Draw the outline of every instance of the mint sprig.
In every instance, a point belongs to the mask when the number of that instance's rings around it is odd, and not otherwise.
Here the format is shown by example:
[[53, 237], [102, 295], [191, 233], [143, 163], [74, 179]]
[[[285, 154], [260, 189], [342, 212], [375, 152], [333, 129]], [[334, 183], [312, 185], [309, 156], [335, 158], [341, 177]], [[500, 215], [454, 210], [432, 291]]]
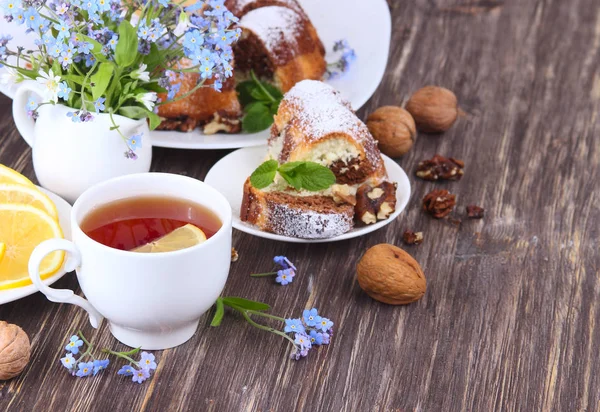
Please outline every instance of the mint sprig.
[[286, 163], [280, 166], [276, 160], [268, 160], [259, 166], [251, 175], [250, 181], [253, 186], [258, 189], [262, 189], [272, 184], [278, 172], [289, 185], [298, 190], [305, 190], [315, 192], [326, 189], [335, 183], [336, 179], [335, 175], [330, 169], [315, 162], [292, 162]]
[[283, 96], [282, 92], [274, 86], [259, 80], [253, 72], [251, 72], [251, 80], [239, 83], [236, 88], [239, 96], [239, 100], [244, 108], [245, 115], [242, 120], [242, 126], [243, 130], [249, 133], [256, 133], [268, 129], [273, 123], [273, 117], [277, 112]]

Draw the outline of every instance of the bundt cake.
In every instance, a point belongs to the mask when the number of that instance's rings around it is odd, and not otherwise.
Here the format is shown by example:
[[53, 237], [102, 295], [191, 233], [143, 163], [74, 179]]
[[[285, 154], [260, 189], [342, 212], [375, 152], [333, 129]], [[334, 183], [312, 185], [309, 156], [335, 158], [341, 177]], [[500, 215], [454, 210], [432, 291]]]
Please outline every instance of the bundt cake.
[[336, 184], [317, 193], [293, 189], [279, 174], [273, 183], [264, 189], [256, 189], [248, 179], [245, 183], [240, 217], [242, 221], [255, 224], [262, 230], [288, 236], [317, 239], [338, 236], [352, 229], [355, 221], [359, 224], [370, 224], [386, 219], [396, 210], [396, 184], [387, 181], [387, 175], [381, 154], [373, 137], [349, 106], [332, 87], [318, 81], [306, 80], [295, 85], [284, 97], [272, 126], [267, 158], [276, 160], [281, 164], [290, 162], [307, 161], [318, 163], [329, 168], [336, 175]]
[[[224, 82], [222, 92], [217, 92], [209, 88], [201, 88], [185, 98], [175, 102], [161, 105], [158, 113], [163, 119], [159, 130], [171, 130], [190, 131], [198, 126], [203, 126], [204, 133], [209, 134], [220, 132], [234, 133], [239, 131], [242, 111], [235, 89], [236, 82], [246, 80], [251, 70], [263, 80], [272, 83], [285, 93], [298, 82], [305, 79], [321, 79], [326, 71], [325, 50], [316, 30], [301, 7], [296, 0], [226, 0], [226, 6], [239, 20], [238, 25], [242, 30], [241, 39], [233, 46], [234, 62], [234, 77]], [[183, 95], [194, 87], [198, 79], [198, 75], [194, 73], [184, 73], [181, 88], [177, 96]], [[162, 100], [166, 100], [166, 95], [161, 95]]]

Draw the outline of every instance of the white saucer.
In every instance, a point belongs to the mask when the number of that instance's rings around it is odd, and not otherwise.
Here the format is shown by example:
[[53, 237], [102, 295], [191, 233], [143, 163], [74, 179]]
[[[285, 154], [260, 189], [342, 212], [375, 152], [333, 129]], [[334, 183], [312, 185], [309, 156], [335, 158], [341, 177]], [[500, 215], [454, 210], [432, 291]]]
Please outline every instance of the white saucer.
[[408, 177], [402, 168], [390, 158], [384, 155], [383, 157], [390, 181], [397, 182], [397, 202], [396, 211], [387, 219], [372, 225], [356, 228], [342, 235], [333, 238], [323, 239], [301, 239], [284, 236], [261, 231], [256, 226], [240, 221], [240, 211], [243, 195], [243, 186], [248, 176], [264, 161], [267, 150], [266, 146], [255, 147], [240, 149], [227, 155], [214, 165], [206, 176], [205, 182], [213, 187], [223, 194], [231, 205], [233, 213], [233, 227], [243, 232], [259, 237], [286, 242], [301, 243], [321, 243], [338, 241], [362, 236], [385, 226], [394, 221], [407, 205], [411, 191], [410, 183]]
[[[382, 80], [388, 61], [392, 27], [390, 10], [385, 0], [352, 1], [346, 0], [299, 0], [317, 30], [326, 50], [330, 52], [336, 40], [346, 39], [356, 52], [357, 58], [349, 71], [339, 78], [327, 81], [335, 88], [350, 102], [356, 111], [363, 106], [374, 93]], [[197, 129], [189, 133], [173, 131], [153, 131], [151, 137], [153, 146], [183, 149], [227, 149], [265, 145], [269, 134], [269, 130], [254, 134], [230, 134], [205, 135]], [[33, 40], [37, 37], [32, 34], [26, 36], [24, 26], [13, 24], [3, 23], [2, 33], [14, 36], [8, 46], [23, 45], [27, 48], [34, 48]], [[14, 95], [16, 85], [0, 86], [0, 91], [10, 97]], [[0, 68], [0, 75], [5, 70]]]
[[[70, 204], [57, 195], [43, 188], [37, 187], [43, 192], [53, 201], [57, 208], [59, 216], [59, 222], [62, 229], [65, 239], [70, 240], [71, 236], [70, 216], [72, 208]], [[31, 285], [20, 287], [20, 288], [4, 290], [0, 291], [0, 305], [14, 301], [30, 295], [37, 292], [38, 290], [32, 283]], [[66, 273], [61, 269], [57, 274], [43, 281], [46, 285], [50, 285], [58, 280]]]

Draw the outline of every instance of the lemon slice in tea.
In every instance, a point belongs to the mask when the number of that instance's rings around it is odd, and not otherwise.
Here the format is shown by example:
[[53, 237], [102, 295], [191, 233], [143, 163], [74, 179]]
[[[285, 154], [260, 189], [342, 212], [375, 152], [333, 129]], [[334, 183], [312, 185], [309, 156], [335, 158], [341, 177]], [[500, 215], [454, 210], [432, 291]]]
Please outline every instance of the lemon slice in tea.
[[133, 252], [144, 253], [158, 253], [175, 251], [188, 248], [204, 242], [207, 239], [205, 233], [197, 227], [191, 224], [187, 224], [158, 239], [145, 245], [139, 247], [132, 250]]
[[0, 242], [0, 263], [1, 263], [5, 253], [6, 249], [6, 245], [4, 243]]
[[[63, 233], [58, 223], [47, 212], [30, 205], [7, 203], [0, 203], [0, 238], [5, 245], [5, 251], [4, 256], [0, 262], [0, 290], [13, 288], [31, 284], [28, 272], [28, 262], [33, 249], [45, 240], [53, 238], [63, 238]], [[39, 269], [42, 280], [56, 273], [62, 267], [64, 256], [64, 251], [58, 251], [50, 254], [42, 261]]]
[[15, 183], [24, 185], [29, 186], [35, 186], [32, 182], [24, 176], [16, 171], [1, 164], [0, 165], [0, 183]]

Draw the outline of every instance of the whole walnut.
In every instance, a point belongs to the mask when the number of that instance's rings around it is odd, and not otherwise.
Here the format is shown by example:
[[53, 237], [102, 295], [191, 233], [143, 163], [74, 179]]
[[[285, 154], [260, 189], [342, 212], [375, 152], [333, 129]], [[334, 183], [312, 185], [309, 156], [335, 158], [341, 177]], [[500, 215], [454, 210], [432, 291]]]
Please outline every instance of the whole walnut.
[[407, 153], [412, 147], [417, 135], [415, 122], [410, 113], [401, 107], [393, 106], [385, 106], [379, 108], [368, 117], [367, 121], [367, 125], [373, 137], [377, 140], [381, 152], [391, 157], [398, 157]]
[[416, 91], [409, 100], [406, 105], [406, 109], [413, 117], [417, 126], [418, 130], [427, 133], [439, 133], [447, 131], [454, 123], [461, 112], [458, 106], [457, 98], [453, 92], [445, 88], [434, 86], [426, 86]]
[[2, 321], [0, 321], [0, 380], [7, 380], [19, 375], [23, 370], [29, 361], [30, 357], [30, 342], [28, 336], [19, 326]]
[[419, 300], [424, 294], [426, 290], [426, 280], [420, 265], [405, 251], [391, 244], [379, 244], [367, 250], [357, 265], [357, 280], [363, 290], [374, 299], [387, 304], [398, 305], [408, 304]]

